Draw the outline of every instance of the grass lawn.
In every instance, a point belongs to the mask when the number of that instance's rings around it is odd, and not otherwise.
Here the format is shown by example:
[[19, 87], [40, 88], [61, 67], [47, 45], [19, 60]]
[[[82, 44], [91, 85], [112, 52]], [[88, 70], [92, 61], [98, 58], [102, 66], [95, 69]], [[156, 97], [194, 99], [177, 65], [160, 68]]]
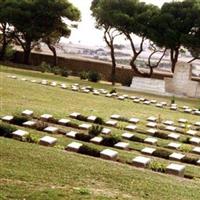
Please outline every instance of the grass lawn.
[[[64, 151], [58, 148], [47, 148], [34, 144], [25, 143], [5, 138], [0, 138], [0, 199], [31, 199], [35, 200], [58, 199], [115, 199], [142, 199], [161, 200], [178, 199], [182, 200], [199, 199], [200, 192], [198, 189], [200, 185], [199, 177], [200, 177], [199, 167], [188, 165], [186, 171], [196, 176], [193, 180], [184, 179], [137, 168], [127, 165], [98, 159]], [[57, 87], [44, 86], [27, 82], [7, 78], [8, 75], [14, 75], [32, 80], [39, 80], [43, 79], [65, 83], [69, 85], [74, 83], [78, 83], [82, 85], [90, 85], [96, 88], [104, 88], [109, 90], [113, 87], [106, 83], [91, 83], [86, 81], [82, 81], [75, 77], [64, 78], [50, 74], [43, 74], [38, 72], [16, 69], [0, 66], [0, 116], [11, 114], [19, 113], [23, 110], [28, 109], [33, 110], [38, 116], [45, 113], [53, 114], [57, 118], [61, 118], [68, 117], [71, 112], [79, 112], [85, 115], [94, 115], [99, 116], [106, 120], [113, 114], [119, 114], [124, 117], [137, 117], [142, 121], [140, 126], [144, 127], [143, 123], [150, 116], [161, 116], [163, 120], [174, 120], [176, 123], [179, 118], [184, 118], [192, 122], [200, 121], [200, 117], [194, 115], [162, 109], [141, 104], [136, 104], [128, 100], [122, 102], [118, 100], [77, 92], [73, 92], [69, 90], [64, 90]], [[171, 98], [135, 92], [127, 92], [120, 90], [118, 91], [135, 96], [144, 96], [148, 98], [170, 103]], [[186, 105], [197, 108], [200, 106], [199, 99], [176, 98], [176, 103], [181, 106]], [[137, 150], [129, 153], [119, 150], [120, 156], [127, 160], [132, 159], [136, 155], [138, 155]], [[55, 135], [61, 145], [65, 146], [72, 140], [60, 135]], [[45, 134], [27, 128], [28, 131], [37, 135]], [[134, 142], [130, 144], [139, 148], [138, 144]]]

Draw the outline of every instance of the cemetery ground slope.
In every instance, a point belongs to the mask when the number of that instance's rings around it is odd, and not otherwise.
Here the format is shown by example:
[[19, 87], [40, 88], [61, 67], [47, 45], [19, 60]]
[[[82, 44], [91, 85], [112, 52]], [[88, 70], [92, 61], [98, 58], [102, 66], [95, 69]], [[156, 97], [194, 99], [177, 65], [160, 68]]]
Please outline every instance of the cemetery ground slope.
[[[26, 143], [0, 137], [0, 199], [29, 199], [38, 200], [83, 199], [99, 199], [103, 200], [110, 199], [143, 199], [160, 200], [179, 199], [184, 200], [199, 199], [200, 193], [199, 189], [200, 183], [199, 177], [200, 177], [199, 167], [188, 165], [187, 171], [195, 175], [195, 179], [191, 180], [153, 172], [149, 170], [140, 169], [127, 165], [67, 152], [58, 148], [49, 148], [34, 144]], [[125, 117], [137, 117], [142, 120], [146, 120], [150, 116], [158, 117], [159, 113], [164, 120], [176, 120], [180, 118], [185, 118], [193, 122], [199, 121], [199, 116], [157, 108], [154, 106], [148, 106], [141, 104], [134, 104], [130, 101], [120, 101], [90, 94], [79, 93], [68, 90], [63, 90], [57, 87], [48, 87], [37, 84], [6, 78], [9, 74], [36, 80], [44, 79], [68, 84], [77, 83], [84, 85], [90, 85], [98, 88], [113, 89], [108, 84], [100, 83], [96, 84], [80, 80], [74, 77], [63, 78], [63, 77], [31, 71], [9, 68], [2, 66], [0, 68], [0, 116], [19, 113], [23, 110], [28, 109], [33, 110], [38, 116], [45, 113], [53, 114], [57, 118], [62, 118], [67, 117], [72, 112], [79, 112], [85, 115], [94, 115], [99, 116], [106, 120], [113, 114], [119, 114]], [[199, 105], [199, 100], [195, 99], [177, 98], [176, 103], [181, 106], [186, 105], [197, 108]], [[123, 92], [131, 95], [142, 96], [160, 101], [165, 101], [170, 102], [171, 98], [162, 97], [140, 93]], [[59, 144], [64, 146], [73, 140], [60, 135], [52, 135], [59, 140]], [[133, 158], [134, 153], [124, 153], [124, 151], [119, 150], [120, 155], [124, 158], [129, 159]], [[48, 134], [43, 133], [26, 128], [24, 129], [39, 136]]]

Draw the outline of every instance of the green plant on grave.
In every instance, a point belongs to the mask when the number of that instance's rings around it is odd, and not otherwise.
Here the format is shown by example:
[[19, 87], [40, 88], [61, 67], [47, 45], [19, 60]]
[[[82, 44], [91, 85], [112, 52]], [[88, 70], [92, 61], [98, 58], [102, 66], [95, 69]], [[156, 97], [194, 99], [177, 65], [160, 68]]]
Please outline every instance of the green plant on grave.
[[0, 122], [0, 136], [7, 137], [8, 138], [12, 138], [12, 134], [11, 133], [17, 130], [15, 127], [9, 124], [2, 122]]
[[184, 125], [184, 131], [185, 135], [190, 128], [190, 126], [188, 122], [185, 122]]
[[99, 73], [95, 71], [90, 71], [88, 74], [88, 80], [92, 82], [97, 82], [101, 80], [101, 77]]
[[35, 127], [35, 129], [39, 131], [43, 131], [47, 126], [48, 128], [48, 124], [44, 122], [40, 121], [37, 121]]
[[15, 115], [11, 122], [16, 125], [22, 125], [22, 124], [30, 119], [28, 116], [16, 115]]
[[185, 144], [181, 145], [180, 150], [181, 151], [187, 153], [191, 152], [192, 150], [192, 148], [188, 145], [183, 145]]
[[57, 66], [53, 66], [55, 67], [52, 67], [52, 73], [54, 73], [56, 75], [61, 75], [62, 70], [61, 69], [61, 68]]
[[113, 147], [115, 144], [121, 141], [121, 138], [117, 135], [112, 134], [112, 135], [104, 137], [101, 143], [100, 142], [101, 145]]
[[88, 72], [84, 71], [83, 71], [79, 73], [79, 76], [81, 80], [85, 80], [88, 79]]
[[159, 172], [165, 173], [166, 169], [166, 165], [157, 161], [152, 161], [151, 163], [150, 161], [149, 168], [154, 171]]
[[158, 116], [157, 123], [160, 124], [162, 123], [162, 118], [160, 113]]
[[44, 61], [42, 62], [41, 62], [40, 66], [40, 70], [42, 73], [47, 72], [52, 72], [52, 67], [49, 65], [51, 64], [49, 64]]
[[172, 96], [171, 99], [171, 104], [175, 104], [175, 100], [176, 102], [175, 97], [176, 96]]
[[86, 142], [89, 142], [90, 140], [93, 136], [82, 133], [77, 133], [75, 137], [75, 139]]
[[79, 148], [78, 153], [79, 153], [91, 156], [96, 157], [100, 157], [100, 151], [92, 147], [90, 147], [86, 145], [83, 145]]
[[95, 123], [100, 125], [104, 125], [105, 124], [104, 120], [100, 117], [97, 117], [94, 122]]
[[116, 88], [112, 88], [114, 89], [111, 89], [109, 93], [111, 94], [116, 93], [117, 93], [117, 92]]
[[103, 128], [102, 126], [96, 125], [91, 125], [93, 126], [89, 129], [88, 134], [95, 137], [96, 136], [97, 136], [102, 132]]
[[118, 123], [117, 128], [121, 130], [124, 130], [126, 126], [126, 125], [123, 124], [125, 123]]
[[39, 138], [36, 136], [30, 133], [25, 137], [25, 141], [31, 143], [35, 143], [36, 145], [39, 141]]
[[61, 76], [66, 77], [70, 76], [69, 75], [69, 71], [65, 68], [61, 68], [60, 71]]

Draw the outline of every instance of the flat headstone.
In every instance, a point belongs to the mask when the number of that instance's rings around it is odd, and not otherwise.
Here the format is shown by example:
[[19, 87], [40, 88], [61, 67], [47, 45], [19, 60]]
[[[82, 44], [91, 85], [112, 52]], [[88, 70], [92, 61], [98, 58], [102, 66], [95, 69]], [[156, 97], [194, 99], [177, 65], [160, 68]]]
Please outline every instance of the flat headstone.
[[159, 103], [158, 104], [157, 102], [156, 107], [161, 108], [163, 108], [163, 104]]
[[133, 100], [139, 98], [135, 96], [130, 96], [130, 100], [131, 98]]
[[142, 149], [141, 152], [145, 154], [152, 155], [154, 151], [155, 153], [156, 149], [154, 148], [146, 147]]
[[13, 132], [12, 133], [13, 138], [19, 140], [23, 140], [25, 137], [26, 136], [29, 134], [27, 131], [19, 130], [17, 130]]
[[119, 120], [121, 116], [116, 114], [112, 115], [110, 118], [112, 119]]
[[157, 102], [157, 100], [153, 100], [155, 99], [149, 101], [153, 104], [156, 104]]
[[194, 124], [195, 126], [199, 126], [200, 128], [200, 120], [199, 122], [195, 122]]
[[152, 104], [151, 103], [151, 102], [146, 100], [146, 101], [143, 102], [143, 104], [148, 105]]
[[177, 109], [177, 107], [176, 106], [172, 106], [171, 105], [170, 110], [172, 110], [176, 111]]
[[123, 133], [122, 136], [124, 139], [129, 139], [133, 137], [134, 135], [135, 134], [127, 133]]
[[1, 121], [10, 122], [12, 121], [14, 117], [10, 115], [6, 116], [5, 116], [1, 118], [3, 120]]
[[75, 138], [77, 133], [76, 131], [69, 131], [71, 132], [67, 132], [66, 135], [66, 136], [71, 138]]
[[31, 80], [31, 83], [36, 83], [38, 81], [34, 80]]
[[162, 122], [166, 125], [170, 125], [170, 126], [174, 124], [174, 122], [169, 120]]
[[31, 110], [24, 110], [22, 113], [22, 115], [28, 116], [32, 116], [33, 115], [33, 111]]
[[166, 173], [179, 176], [182, 177], [184, 177], [185, 165], [182, 165], [173, 163], [169, 165], [166, 167]]
[[168, 134], [168, 138], [178, 140], [180, 138], [180, 134], [173, 133], [169, 133], [171, 134]]
[[84, 88], [83, 93], [90, 93], [90, 90], [86, 89], [85, 90]]
[[200, 115], [200, 111], [199, 110], [195, 110], [194, 113], [196, 115]]
[[182, 106], [183, 109], [189, 109], [189, 106], [183, 105], [185, 106]]
[[95, 116], [88, 116], [87, 120], [91, 122], [93, 122], [98, 118]]
[[180, 123], [187, 123], [189, 121], [187, 119], [181, 118], [177, 121]]
[[183, 112], [187, 113], [191, 113], [192, 111], [192, 109], [188, 108], [183, 110], [185, 111]]
[[106, 122], [106, 125], [113, 126], [115, 127], [117, 125], [117, 121], [111, 120], [110, 120]]
[[41, 119], [45, 121], [47, 121], [53, 118], [53, 116], [49, 114], [44, 114], [40, 116]]
[[100, 144], [103, 140], [103, 137], [95, 137], [91, 139], [90, 142], [92, 142], [96, 144]]
[[82, 114], [75, 112], [74, 112], [69, 115], [71, 118], [75, 118], [75, 119]]
[[73, 143], [68, 144], [66, 150], [74, 152], [78, 152], [78, 151], [83, 144], [75, 142], [71, 142]]
[[107, 128], [103, 128], [102, 133], [103, 134], [107, 135], [111, 133], [111, 130]]
[[129, 125], [124, 128], [127, 130], [132, 131], [136, 130], [137, 126], [131, 125]]
[[113, 95], [109, 93], [105, 95], [107, 96], [105, 97], [111, 98], [112, 96]]
[[168, 148], [177, 149], [181, 147], [181, 144], [179, 143], [171, 142], [166, 146], [170, 147]]
[[72, 86], [72, 91], [78, 91], [80, 89], [78, 87], [74, 86]]
[[57, 82], [52, 82], [51, 81], [50, 86], [56, 87], [54, 86], [57, 86]]
[[124, 96], [120, 96], [116, 99], [121, 100], [125, 100], [125, 97]]
[[131, 123], [134, 123], [135, 124], [139, 122], [140, 120], [137, 118], [132, 118], [128, 121]]
[[180, 153], [173, 153], [168, 157], [173, 160], [179, 161], [185, 157], [185, 155]]
[[121, 149], [127, 150], [129, 147], [129, 143], [123, 142], [119, 142], [115, 144], [114, 147]]
[[158, 121], [157, 120], [157, 118], [153, 116], [152, 116], [148, 118], [147, 121], [154, 122]]
[[140, 99], [134, 99], [133, 102], [135, 103], [139, 103], [140, 101]]
[[48, 83], [48, 81], [46, 80], [42, 80], [41, 83], [43, 85], [47, 85]]
[[200, 147], [194, 147], [192, 150], [192, 152], [199, 154], [200, 154]]
[[142, 97], [138, 99], [141, 101], [144, 102], [145, 100], [146, 99]]
[[27, 79], [25, 78], [21, 78], [21, 81], [27, 81]]
[[46, 136], [42, 137], [39, 141], [40, 146], [41, 145], [48, 146], [54, 146], [56, 144], [57, 140], [56, 138], [48, 136]]
[[148, 137], [143, 141], [149, 144], [155, 145], [156, 144], [158, 140], [156, 138]]
[[135, 157], [132, 161], [132, 164], [137, 167], [147, 167], [151, 160], [151, 159], [146, 157], [140, 156]]
[[80, 127], [79, 128], [86, 130], [90, 129], [92, 126], [91, 124], [82, 124], [78, 126]]
[[99, 91], [93, 91], [93, 95], [98, 95], [96, 96], [100, 95], [100, 92]]
[[118, 155], [118, 152], [116, 151], [114, 151], [110, 149], [106, 149], [100, 152], [100, 157], [104, 159], [116, 160]]
[[190, 135], [196, 135], [197, 133], [197, 131], [193, 130], [188, 130], [186, 133]]
[[36, 124], [36, 122], [34, 121], [27, 121], [23, 123], [23, 126], [30, 127], [34, 127]]
[[71, 121], [69, 119], [61, 119], [57, 122], [62, 125], [66, 125]]
[[193, 137], [189, 139], [190, 143], [194, 144], [198, 144], [196, 145], [200, 144], [200, 138], [194, 137]]
[[59, 129], [57, 127], [49, 126], [45, 128], [44, 131], [51, 133], [57, 133]]
[[122, 95], [125, 99], [126, 98], [130, 97], [126, 94]]
[[166, 125], [165, 130], [174, 132], [178, 129], [176, 127], [172, 126], [167, 126]]
[[156, 128], [157, 127], [157, 123], [153, 122], [149, 122], [145, 125], [148, 127], [152, 128]]
[[148, 129], [147, 132], [148, 134], [153, 135], [157, 133], [159, 131], [156, 129], [150, 128], [152, 129]]
[[67, 89], [67, 88], [66, 84], [61, 84], [61, 88], [63, 89]]
[[200, 165], [200, 159], [198, 160], [197, 161], [197, 165]]

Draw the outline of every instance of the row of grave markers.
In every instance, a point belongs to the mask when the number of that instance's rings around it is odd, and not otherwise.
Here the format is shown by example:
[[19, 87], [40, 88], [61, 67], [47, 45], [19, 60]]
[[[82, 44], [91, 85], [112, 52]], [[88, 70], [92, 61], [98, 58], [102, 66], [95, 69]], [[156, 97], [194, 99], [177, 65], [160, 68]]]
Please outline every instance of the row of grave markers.
[[[123, 95], [119, 95], [116, 93], [114, 93], [110, 94], [107, 90], [103, 89], [95, 89], [91, 92], [95, 95], [98, 95], [103, 94], [107, 97], [115, 97], [120, 100], [123, 100], [128, 99], [133, 100], [134, 103], [142, 103], [146, 105], [154, 105], [159, 108], [167, 108], [169, 105], [169, 109], [171, 110], [178, 111], [178, 105], [176, 104], [172, 104], [168, 105], [167, 102], [157, 102], [157, 100], [149, 100], [146, 98], [134, 96], [129, 96], [125, 94]], [[50, 82], [50, 83], [46, 80], [37, 81], [35, 80], [31, 80], [32, 83], [39, 83], [43, 85], [49, 85], [55, 87], [58, 85], [63, 89], [67, 89], [68, 88], [66, 84], [63, 83], [59, 84], [58, 83], [54, 81]], [[71, 85], [71, 90], [74, 91], [81, 91], [85, 93], [90, 93], [92, 88], [91, 86], [82, 86], [82, 87], [78, 84], [74, 83], [76, 84]], [[192, 114], [196, 115], [200, 115], [200, 111], [197, 109], [193, 109], [188, 106], [184, 105], [186, 106], [180, 107], [181, 110], [182, 108], [183, 112]], [[9, 75], [8, 77], [14, 79], [18, 79], [16, 78], [18, 77]], [[25, 78], [21, 78], [21, 80], [26, 81], [28, 81], [29, 80]]]

